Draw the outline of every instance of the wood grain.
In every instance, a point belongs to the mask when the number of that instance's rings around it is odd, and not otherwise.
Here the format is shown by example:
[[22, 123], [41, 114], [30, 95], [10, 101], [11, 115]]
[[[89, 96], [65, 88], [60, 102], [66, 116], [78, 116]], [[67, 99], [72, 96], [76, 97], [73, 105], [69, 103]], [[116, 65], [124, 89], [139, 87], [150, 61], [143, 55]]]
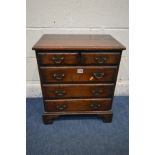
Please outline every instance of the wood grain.
[[105, 50], [125, 50], [126, 48], [119, 42], [110, 35], [62, 35], [56, 34], [58, 35], [50, 34], [44, 34], [40, 39], [33, 47], [32, 49], [35, 50], [92, 50], [96, 49]]
[[[54, 99], [57, 98], [88, 98], [88, 97], [92, 98], [101, 97], [99, 98], [107, 97], [111, 97], [113, 96], [114, 88], [114, 84], [60, 84], [43, 84], [42, 87], [43, 94], [44, 98]], [[64, 93], [61, 95], [59, 95], [55, 92], [60, 91]]]
[[[45, 107], [45, 111], [49, 112], [60, 111], [96, 111], [94, 110], [100, 111], [111, 110], [112, 103], [112, 99], [110, 98], [96, 98], [92, 99], [68, 99], [64, 100], [60, 99], [56, 100], [45, 100], [44, 103]], [[63, 107], [64, 105], [64, 109]]]
[[[79, 60], [78, 53], [62, 53], [62, 52], [60, 53], [56, 52], [58, 53], [53, 53], [47, 52], [45, 53], [38, 53], [37, 57], [38, 59], [39, 64], [42, 65], [65, 65], [78, 64], [79, 62]], [[61, 63], [56, 63], [56, 59], [55, 61], [52, 59], [56, 57], [62, 57], [63, 59]]]
[[[37, 54], [38, 61], [40, 65], [54, 65], [58, 66], [69, 65], [118, 65], [120, 61], [121, 56], [121, 52], [104, 51], [100, 51], [96, 50], [97, 51], [88, 52], [82, 51], [76, 51], [78, 52], [73, 51], [69, 53], [60, 51], [61, 52], [55, 52], [49, 51], [38, 53]], [[56, 60], [53, 58], [64, 58], [58, 63], [56, 63]]]
[[[74, 67], [40, 67], [40, 75], [43, 83], [59, 83], [72, 82], [76, 82], [78, 83], [83, 82], [115, 82], [118, 68], [117, 67], [117, 66], [98, 66], [78, 66]], [[63, 79], [55, 79], [57, 78], [53, 75], [58, 74], [57, 73], [65, 76], [61, 78]], [[94, 74], [94, 73], [98, 73], [103, 74], [103, 77], [99, 78], [97, 78]], [[78, 70], [81, 69], [83, 70], [83, 73], [78, 73]]]

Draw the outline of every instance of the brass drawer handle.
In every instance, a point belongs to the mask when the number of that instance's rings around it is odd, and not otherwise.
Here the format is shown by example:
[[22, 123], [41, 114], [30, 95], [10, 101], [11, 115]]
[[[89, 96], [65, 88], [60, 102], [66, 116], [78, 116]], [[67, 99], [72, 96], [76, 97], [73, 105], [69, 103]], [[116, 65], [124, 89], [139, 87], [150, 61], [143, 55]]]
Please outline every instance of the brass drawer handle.
[[65, 74], [63, 73], [54, 73], [53, 75], [54, 79], [58, 80], [62, 80], [63, 79]]
[[100, 89], [98, 90], [92, 90], [92, 94], [96, 96], [100, 96], [103, 92], [104, 91]]
[[60, 64], [64, 61], [64, 57], [62, 56], [55, 56], [51, 59], [53, 60], [55, 64]]
[[55, 95], [61, 97], [63, 97], [64, 96], [66, 92], [63, 90], [55, 90]]
[[58, 111], [62, 111], [66, 109], [67, 106], [65, 105], [57, 105], [56, 108]]
[[107, 57], [99, 56], [97, 57], [95, 57], [96, 62], [97, 64], [101, 64], [105, 63], [107, 59], [105, 58]]
[[104, 73], [98, 72], [97, 72], [93, 74], [96, 79], [102, 79], [104, 77]]
[[100, 109], [101, 105], [102, 104], [93, 103], [91, 105], [90, 103], [90, 107], [92, 110], [96, 110]]

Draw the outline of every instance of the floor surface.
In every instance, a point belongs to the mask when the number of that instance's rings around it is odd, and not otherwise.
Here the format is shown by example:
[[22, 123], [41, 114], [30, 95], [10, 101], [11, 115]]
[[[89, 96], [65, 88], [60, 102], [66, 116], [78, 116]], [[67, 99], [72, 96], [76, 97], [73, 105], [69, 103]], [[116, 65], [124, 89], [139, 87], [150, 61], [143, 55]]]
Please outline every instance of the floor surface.
[[128, 147], [129, 143], [129, 131], [128, 110], [129, 96], [118, 96], [114, 97], [113, 106], [113, 119], [112, 123], [104, 123], [99, 117], [95, 116], [65, 116], [61, 117], [52, 124], [48, 125], [44, 125], [41, 118], [41, 115], [43, 111], [42, 98], [27, 98], [27, 111], [26, 109], [27, 117], [27, 155], [129, 155], [129, 149]]

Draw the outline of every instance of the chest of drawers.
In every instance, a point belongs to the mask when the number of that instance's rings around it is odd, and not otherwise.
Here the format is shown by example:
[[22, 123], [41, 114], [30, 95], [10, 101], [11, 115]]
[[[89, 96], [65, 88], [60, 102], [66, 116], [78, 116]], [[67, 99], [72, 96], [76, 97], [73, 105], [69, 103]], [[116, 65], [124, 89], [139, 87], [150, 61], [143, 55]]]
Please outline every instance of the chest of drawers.
[[104, 122], [111, 122], [113, 114], [111, 108], [112, 110], [112, 104], [113, 98], [117, 77], [121, 56], [123, 50], [125, 50], [125, 47], [111, 36], [109, 35], [57, 35], [47, 34], [42, 36], [40, 40], [34, 45], [32, 49], [35, 50], [40, 78], [44, 107], [44, 114], [42, 115], [44, 123], [47, 124], [51, 123], [57, 118], [62, 115], [80, 115], [78, 114], [96, 115], [100, 116]]

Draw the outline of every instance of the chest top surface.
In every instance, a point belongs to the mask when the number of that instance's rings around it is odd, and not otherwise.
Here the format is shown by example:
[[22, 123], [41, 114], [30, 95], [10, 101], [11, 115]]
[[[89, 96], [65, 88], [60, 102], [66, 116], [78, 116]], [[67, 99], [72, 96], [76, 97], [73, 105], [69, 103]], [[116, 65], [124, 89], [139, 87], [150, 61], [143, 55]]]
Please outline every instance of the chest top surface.
[[33, 47], [32, 49], [35, 50], [123, 50], [127, 49], [123, 45], [110, 35], [82, 35], [72, 35], [48, 34], [44, 34], [40, 39]]

